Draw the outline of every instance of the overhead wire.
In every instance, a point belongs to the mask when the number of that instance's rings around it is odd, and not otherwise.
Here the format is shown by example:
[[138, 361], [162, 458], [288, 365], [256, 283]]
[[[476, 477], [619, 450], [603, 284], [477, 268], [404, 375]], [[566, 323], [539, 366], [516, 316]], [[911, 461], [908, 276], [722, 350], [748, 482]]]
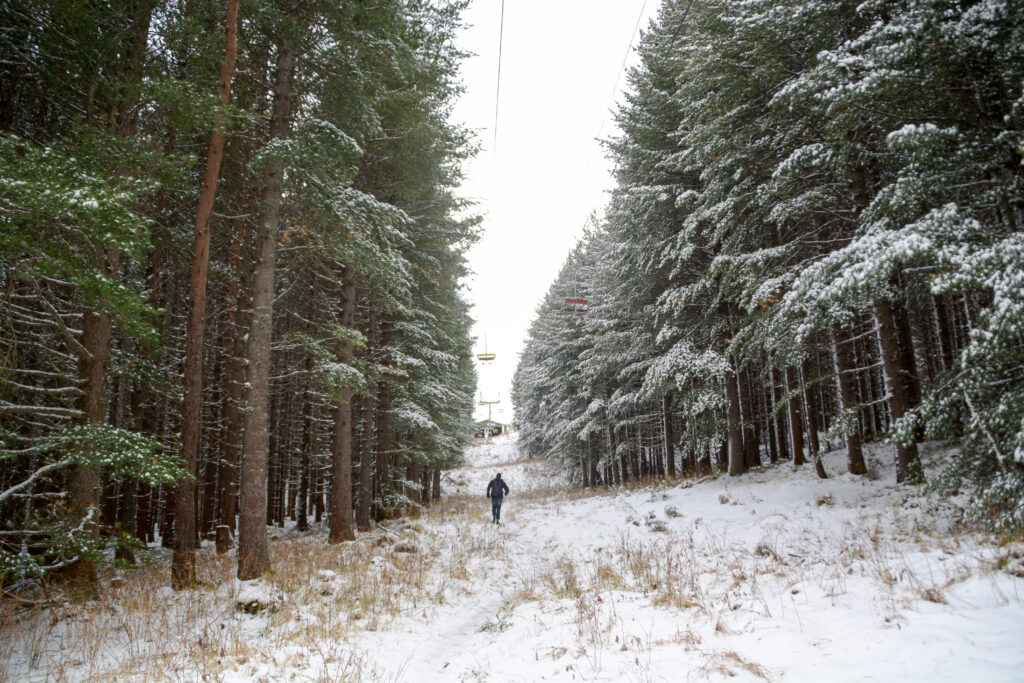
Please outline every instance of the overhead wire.
[[499, 46], [497, 70], [494, 124], [492, 150], [492, 158], [496, 157], [498, 133], [498, 128], [500, 101], [501, 71], [502, 61], [503, 39], [503, 30], [505, 2], [502, 0], [501, 4], [499, 37]]
[[688, 0], [687, 6], [682, 16], [673, 33], [672, 42], [669, 50], [664, 53], [662, 59], [656, 72], [652, 72], [653, 75], [660, 76], [670, 53], [674, 52], [683, 28], [684, 27], [694, 0]]
[[[669, 49], [663, 53], [662, 58], [658, 65], [657, 69], [650, 71], [652, 80], [662, 75], [667, 60], [669, 55], [674, 52], [681, 36], [681, 34], [693, 4], [693, 0], [689, 0], [681, 18], [675, 28], [672, 34], [672, 39]], [[613, 173], [619, 169], [619, 161], [618, 157], [615, 162]]]
[[647, 0], [644, 0], [641, 9], [634, 26], [629, 43], [625, 52], [605, 109], [605, 114], [603, 118], [596, 137], [600, 139], [603, 130], [608, 118], [608, 114], [614, 101], [615, 96], [618, 90], [619, 83], [624, 72], [629, 56], [632, 51], [638, 30], [646, 9]]

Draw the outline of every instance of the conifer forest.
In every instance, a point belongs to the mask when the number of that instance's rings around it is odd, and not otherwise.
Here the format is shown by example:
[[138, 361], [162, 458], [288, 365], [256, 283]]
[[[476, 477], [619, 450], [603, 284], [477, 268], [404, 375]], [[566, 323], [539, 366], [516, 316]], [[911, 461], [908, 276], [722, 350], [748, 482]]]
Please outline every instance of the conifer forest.
[[197, 539], [215, 537], [221, 553], [238, 539], [238, 576], [252, 579], [268, 570], [266, 528], [292, 517], [300, 527], [329, 518], [331, 543], [345, 540], [404, 505], [430, 499], [440, 470], [458, 460], [468, 438], [474, 385], [468, 305], [458, 287], [477, 228], [456, 195], [460, 161], [473, 150], [468, 134], [448, 122], [447, 113], [459, 89], [453, 35], [463, 1], [404, 0], [364, 2], [230, 0], [226, 2], [15, 0], [3, 3], [0, 39], [0, 355], [0, 576], [7, 578], [62, 572], [83, 596], [96, 592], [96, 565], [110, 549], [129, 563], [137, 546], [157, 538], [174, 549], [174, 585], [193, 585]]
[[[472, 53], [459, 41], [474, 5], [500, 7], [492, 160], [497, 168], [502, 40], [524, 39], [513, 0], [0, 0], [0, 680], [725, 680], [817, 680], [825, 665], [836, 680], [1013, 680], [1024, 665], [1018, 642], [1024, 612], [1024, 1], [1010, 0], [644, 0], [620, 75], [622, 88], [599, 142], [613, 170], [609, 189], [517, 340], [490, 338], [502, 360], [520, 354], [504, 381], [515, 415], [478, 421], [489, 353], [475, 317], [474, 278], [488, 264], [472, 256], [491, 228], [486, 201], [467, 193], [473, 163], [490, 136], [456, 116]], [[560, 169], [567, 161], [538, 147], [532, 164]], [[509, 500], [485, 501], [502, 470]]]
[[891, 442], [898, 483], [923, 481], [917, 445], [933, 439], [960, 445], [959, 457], [933, 484], [944, 491], [975, 490], [974, 518], [995, 529], [1020, 529], [1024, 518], [1024, 131], [1024, 6], [1014, 2], [877, 1], [853, 2], [758, 1], [727, 3], [669, 0], [638, 48], [642, 63], [630, 72], [629, 101], [615, 113], [622, 134], [606, 142], [617, 176], [606, 213], [594, 220], [539, 306], [515, 378], [521, 449], [530, 456], [556, 458], [584, 486], [721, 470], [735, 477], [764, 462], [806, 463], [826, 478], [819, 454], [841, 445], [848, 473], [865, 474], [863, 443], [881, 439]]

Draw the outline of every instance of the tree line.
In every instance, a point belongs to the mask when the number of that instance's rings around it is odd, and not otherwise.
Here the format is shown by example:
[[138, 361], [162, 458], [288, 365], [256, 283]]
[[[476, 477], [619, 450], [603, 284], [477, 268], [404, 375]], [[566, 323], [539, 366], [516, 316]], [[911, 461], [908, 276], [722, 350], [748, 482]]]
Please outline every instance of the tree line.
[[326, 519], [331, 543], [345, 541], [376, 521], [439, 496], [440, 471], [457, 463], [472, 432], [473, 371], [468, 304], [459, 285], [478, 226], [457, 194], [461, 161], [474, 151], [470, 134], [447, 120], [460, 87], [454, 38], [466, 0], [382, 0], [363, 2], [251, 0], [12, 0], [0, 14], [0, 586], [61, 576], [74, 596], [90, 597], [98, 591], [97, 566], [113, 559], [131, 563], [142, 545], [159, 539], [174, 550], [172, 586], [195, 585], [195, 551], [201, 539], [215, 539], [218, 553], [237, 545], [239, 578], [251, 579], [268, 571], [267, 526], [293, 520], [301, 531]]
[[[641, 63], [629, 72], [630, 91], [616, 115], [622, 134], [606, 143], [617, 179], [604, 215], [594, 219], [539, 306], [514, 380], [521, 445], [530, 456], [556, 458], [583, 485], [610, 485], [646, 477], [692, 475], [718, 470], [737, 476], [767, 460], [814, 464], [820, 477], [828, 476], [819, 455], [834, 446], [845, 447], [847, 471], [865, 474], [864, 441], [885, 438], [893, 445], [898, 483], [923, 482], [919, 443], [942, 439], [958, 447], [953, 463], [933, 484], [946, 491], [974, 490], [974, 518], [997, 528], [1021, 528], [1024, 518], [1024, 5], [1003, 0], [874, 0], [852, 2], [667, 0], [637, 47]], [[563, 301], [585, 297], [586, 309]]]

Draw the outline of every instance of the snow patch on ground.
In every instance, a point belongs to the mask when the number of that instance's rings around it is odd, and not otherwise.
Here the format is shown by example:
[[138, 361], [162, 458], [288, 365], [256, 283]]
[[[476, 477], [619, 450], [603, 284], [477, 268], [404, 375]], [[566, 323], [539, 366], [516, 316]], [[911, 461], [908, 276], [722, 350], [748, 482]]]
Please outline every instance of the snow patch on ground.
[[[919, 487], [895, 486], [891, 448], [873, 444], [868, 450], [870, 476], [845, 475], [842, 453], [825, 455], [829, 480], [818, 480], [812, 467], [780, 463], [736, 476], [666, 482], [633, 489], [574, 491], [544, 463], [522, 459], [510, 438], [468, 450], [466, 466], [447, 475], [445, 499], [419, 516], [388, 522], [350, 542], [328, 547], [324, 527], [305, 533], [276, 529], [271, 544], [275, 572], [255, 582], [234, 580], [234, 558], [204, 551], [198, 560], [204, 585], [190, 592], [166, 589], [166, 568], [118, 575], [125, 585], [110, 587], [102, 603], [3, 615], [8, 626], [0, 650], [0, 678], [18, 680], [66, 679], [275, 681], [280, 680], [494, 681], [677, 681], [681, 680], [794, 681], [999, 681], [1020, 680], [1024, 657], [1018, 641], [1024, 619], [1020, 570], [1024, 548], [964, 529], [959, 520], [963, 501], [935, 499]], [[511, 488], [500, 528], [490, 523], [485, 484], [499, 469]], [[950, 455], [930, 443], [921, 450], [931, 477]]]

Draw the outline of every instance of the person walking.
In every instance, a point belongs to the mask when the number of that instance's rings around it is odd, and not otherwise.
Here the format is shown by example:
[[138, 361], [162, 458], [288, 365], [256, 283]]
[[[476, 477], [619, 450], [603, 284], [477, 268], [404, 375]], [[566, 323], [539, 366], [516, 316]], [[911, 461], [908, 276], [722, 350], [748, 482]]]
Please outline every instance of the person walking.
[[509, 493], [509, 488], [506, 483], [502, 480], [500, 472], [488, 483], [486, 495], [491, 498], [492, 508], [493, 523], [500, 524], [500, 515], [501, 507], [504, 495]]

